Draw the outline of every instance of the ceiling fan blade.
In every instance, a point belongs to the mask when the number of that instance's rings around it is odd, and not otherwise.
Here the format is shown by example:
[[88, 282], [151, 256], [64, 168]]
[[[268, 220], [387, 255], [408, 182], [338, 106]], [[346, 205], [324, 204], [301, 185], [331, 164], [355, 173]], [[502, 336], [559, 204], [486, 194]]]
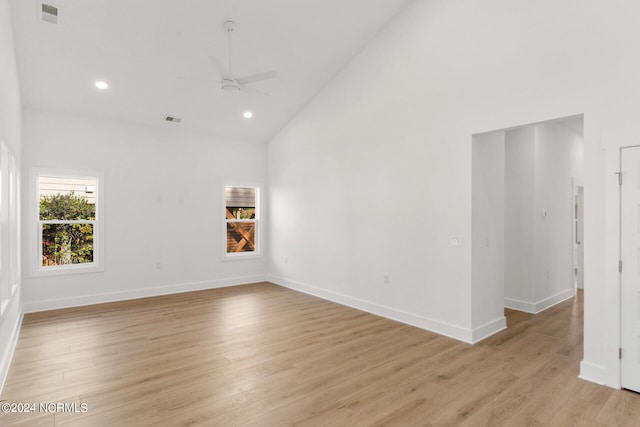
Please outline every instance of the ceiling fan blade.
[[269, 71], [265, 72], [237, 78], [235, 80], [242, 85], [244, 85], [260, 81], [276, 78], [278, 77], [277, 71]]
[[212, 62], [218, 73], [221, 78], [229, 77], [228, 76], [229, 74], [227, 70], [220, 60], [214, 57], [210, 56], [208, 56], [209, 60]]
[[192, 81], [200, 81], [209, 82], [222, 83], [221, 80], [216, 79], [204, 78], [190, 77], [178, 76], [177, 78], [181, 80]]
[[270, 95], [266, 93], [249, 86], [241, 85], [240, 90], [240, 92], [243, 92], [247, 94], [261, 96], [261, 97], [265, 97]]

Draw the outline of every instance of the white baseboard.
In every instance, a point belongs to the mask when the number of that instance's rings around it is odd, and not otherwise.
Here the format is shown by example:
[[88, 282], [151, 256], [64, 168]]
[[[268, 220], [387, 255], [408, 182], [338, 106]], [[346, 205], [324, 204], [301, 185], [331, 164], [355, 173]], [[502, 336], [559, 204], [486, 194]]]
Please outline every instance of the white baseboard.
[[255, 275], [208, 281], [195, 282], [189, 283], [147, 288], [130, 290], [67, 298], [25, 302], [23, 304], [23, 312], [29, 313], [81, 306], [120, 301], [149, 297], [217, 288], [233, 286], [266, 281], [266, 275]]
[[507, 328], [506, 318], [504, 316], [489, 322], [477, 328], [472, 331], [472, 343], [477, 343]]
[[528, 313], [535, 313], [535, 303], [527, 302], [515, 299], [508, 298], [504, 297], [504, 304], [505, 308], [507, 308]]
[[[310, 285], [276, 276], [269, 275], [267, 279], [271, 282], [287, 288], [308, 294], [343, 305], [364, 311], [393, 320], [423, 329], [461, 341], [471, 344], [475, 343], [473, 331], [461, 327], [400, 310], [323, 289]], [[483, 332], [478, 332], [479, 337]]]
[[2, 391], [16, 347], [24, 315], [21, 309], [15, 323], [12, 328], [11, 334], [6, 348], [2, 352], [0, 362], [0, 396]]
[[535, 307], [536, 311], [536, 314], [541, 312], [568, 299], [575, 297], [575, 291], [572, 287], [555, 295], [540, 301], [536, 303]]
[[573, 288], [561, 292], [557, 294], [534, 303], [510, 298], [504, 298], [504, 307], [511, 309], [521, 311], [533, 314], [537, 314], [576, 295]]
[[580, 371], [579, 378], [588, 381], [598, 384], [602, 385], [606, 385], [607, 371], [605, 367], [588, 362], [584, 360], [580, 362]]

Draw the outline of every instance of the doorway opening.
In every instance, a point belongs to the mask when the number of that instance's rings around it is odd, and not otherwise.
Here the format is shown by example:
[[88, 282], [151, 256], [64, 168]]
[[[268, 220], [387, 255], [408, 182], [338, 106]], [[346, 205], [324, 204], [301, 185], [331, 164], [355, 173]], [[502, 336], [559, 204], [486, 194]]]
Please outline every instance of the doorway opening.
[[584, 241], [582, 230], [584, 182], [583, 177], [583, 114], [473, 135], [472, 160], [472, 319], [474, 325], [480, 325], [504, 315], [504, 308], [533, 313], [537, 313], [576, 295], [576, 288], [583, 288], [583, 250]]

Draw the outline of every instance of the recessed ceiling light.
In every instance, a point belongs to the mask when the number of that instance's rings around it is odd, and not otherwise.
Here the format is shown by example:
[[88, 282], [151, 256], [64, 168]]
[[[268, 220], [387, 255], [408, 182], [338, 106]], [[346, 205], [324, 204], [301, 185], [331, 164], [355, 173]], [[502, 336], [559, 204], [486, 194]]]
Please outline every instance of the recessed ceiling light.
[[247, 111], [243, 113], [244, 118], [251, 118], [253, 117], [253, 113], [251, 111]]
[[108, 84], [106, 82], [102, 81], [96, 81], [95, 84], [96, 88], [103, 90], [107, 89], [108, 88]]

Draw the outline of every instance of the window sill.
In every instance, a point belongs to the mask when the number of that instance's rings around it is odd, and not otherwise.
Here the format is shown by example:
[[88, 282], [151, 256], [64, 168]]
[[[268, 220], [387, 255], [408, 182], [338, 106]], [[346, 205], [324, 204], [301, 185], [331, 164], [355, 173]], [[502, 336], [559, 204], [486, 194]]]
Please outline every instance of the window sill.
[[263, 258], [262, 254], [258, 253], [246, 253], [230, 254], [226, 254], [226, 252], [223, 256], [223, 261], [232, 261], [249, 260]]
[[88, 265], [60, 266], [56, 267], [40, 268], [30, 271], [30, 277], [43, 277], [63, 275], [67, 275], [82, 274], [102, 272], [105, 270], [102, 266], [94, 264]]

